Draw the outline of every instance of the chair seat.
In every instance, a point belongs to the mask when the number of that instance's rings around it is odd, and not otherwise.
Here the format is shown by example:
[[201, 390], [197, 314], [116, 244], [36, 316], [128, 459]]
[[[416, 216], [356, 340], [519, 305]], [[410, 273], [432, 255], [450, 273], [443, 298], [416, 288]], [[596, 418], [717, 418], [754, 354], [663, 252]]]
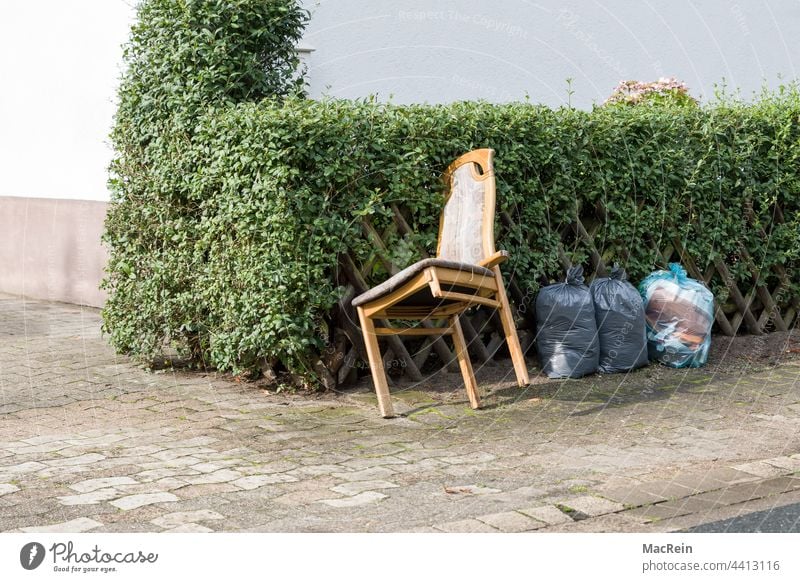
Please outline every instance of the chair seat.
[[[366, 304], [398, 289], [428, 267], [446, 268], [470, 273], [482, 277], [494, 277], [494, 272], [482, 266], [443, 259], [429, 258], [417, 262], [399, 272], [384, 282], [363, 293], [352, 300], [352, 305], [356, 307]], [[415, 294], [403, 301], [403, 305], [422, 305], [431, 303], [433, 299], [428, 289], [423, 293]], [[469, 293], [474, 293], [471, 289], [454, 288], [451, 290]], [[434, 301], [441, 303], [441, 298]]]

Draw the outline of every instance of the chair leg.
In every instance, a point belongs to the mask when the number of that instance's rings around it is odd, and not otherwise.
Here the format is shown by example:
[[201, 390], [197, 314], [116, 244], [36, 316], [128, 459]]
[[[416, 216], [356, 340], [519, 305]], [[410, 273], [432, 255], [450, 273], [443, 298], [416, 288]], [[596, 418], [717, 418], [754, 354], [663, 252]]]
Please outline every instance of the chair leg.
[[374, 324], [370, 318], [366, 316], [362, 307], [357, 308], [371, 372], [381, 415], [385, 418], [390, 418], [394, 416], [393, 408], [389, 392], [387, 380], [376, 334]]
[[499, 267], [495, 265], [494, 269], [498, 287], [497, 298], [500, 304], [499, 313], [506, 339], [507, 344], [513, 363], [517, 379], [518, 386], [522, 387], [530, 384], [530, 381], [523, 353], [518, 336]]
[[480, 399], [477, 384], [471, 362], [468, 353], [467, 346], [459, 320], [459, 316], [456, 315], [449, 318], [449, 322], [453, 330], [452, 335], [456, 354], [462, 374], [471, 407], [474, 409], [480, 408]]

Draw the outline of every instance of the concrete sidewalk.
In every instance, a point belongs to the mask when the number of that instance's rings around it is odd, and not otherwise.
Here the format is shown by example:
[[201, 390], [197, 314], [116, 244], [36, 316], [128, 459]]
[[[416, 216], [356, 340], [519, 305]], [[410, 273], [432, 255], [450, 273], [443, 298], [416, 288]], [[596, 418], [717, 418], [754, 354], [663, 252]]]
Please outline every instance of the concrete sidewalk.
[[210, 374], [168, 371], [150, 374], [115, 354], [100, 335], [97, 310], [0, 296], [0, 531], [369, 531], [670, 531], [800, 500], [800, 366], [794, 362], [725, 374], [652, 368], [624, 376], [541, 383], [523, 391], [515, 387], [511, 371], [499, 366], [478, 371], [479, 380], [487, 389], [486, 410], [470, 411], [457, 374], [441, 373], [420, 387], [393, 387], [403, 418], [380, 420], [367, 383], [344, 394], [313, 397], [267, 393], [259, 387]]

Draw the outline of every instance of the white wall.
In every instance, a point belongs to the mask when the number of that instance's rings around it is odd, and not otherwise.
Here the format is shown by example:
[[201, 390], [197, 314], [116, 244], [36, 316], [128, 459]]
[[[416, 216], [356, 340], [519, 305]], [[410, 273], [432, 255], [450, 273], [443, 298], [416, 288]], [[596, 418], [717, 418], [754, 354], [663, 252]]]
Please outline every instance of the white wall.
[[462, 99], [515, 100], [529, 95], [532, 101], [557, 106], [567, 101], [567, 78], [572, 78], [572, 104], [583, 108], [604, 100], [620, 79], [654, 80], [661, 76], [675, 76], [687, 82], [693, 95], [703, 98], [713, 95], [714, 84], [726, 79], [729, 85], [741, 87], [746, 95], [761, 87], [764, 78], [774, 87], [780, 75], [792, 79], [800, 68], [798, 42], [800, 35], [800, 2], [794, 0], [322, 0], [305, 0], [305, 4], [315, 12], [303, 42], [317, 49], [310, 56], [310, 87], [312, 96], [359, 97], [374, 93], [397, 102], [445, 102]]
[[0, 0], [0, 195], [97, 200], [108, 200], [106, 171], [111, 155], [107, 137], [111, 127], [117, 81], [120, 75], [121, 45], [126, 41], [134, 13], [131, 0]]
[[[604, 100], [620, 78], [649, 80], [672, 74], [688, 82], [694, 96], [707, 97], [722, 78], [748, 92], [759, 87], [765, 78], [774, 87], [779, 74], [792, 79], [800, 68], [797, 40], [800, 36], [800, 1], [791, 0], [303, 0], [315, 12], [302, 44], [315, 48], [308, 60], [311, 96], [361, 97], [374, 93], [397, 102], [445, 102], [461, 99], [514, 100], [529, 95], [532, 101], [558, 105], [567, 100], [566, 78], [574, 78], [572, 104], [582, 107]], [[121, 44], [127, 40], [135, 0], [0, 0], [0, 195], [107, 200], [106, 169], [111, 157], [107, 138], [113, 118], [115, 89], [120, 73]]]

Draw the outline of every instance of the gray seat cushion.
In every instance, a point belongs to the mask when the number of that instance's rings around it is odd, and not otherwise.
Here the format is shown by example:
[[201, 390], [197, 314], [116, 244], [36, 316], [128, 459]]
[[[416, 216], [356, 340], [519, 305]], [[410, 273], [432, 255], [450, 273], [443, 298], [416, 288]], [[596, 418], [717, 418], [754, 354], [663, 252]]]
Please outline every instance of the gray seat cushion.
[[[434, 258], [430, 258], [419, 261], [396, 274], [383, 283], [376, 286], [353, 299], [351, 304], [355, 307], [359, 306], [379, 298], [398, 289], [428, 267], [438, 267], [458, 270], [474, 274], [483, 277], [494, 277], [494, 271], [474, 264], [462, 263], [450, 260]], [[434, 302], [429, 290], [424, 290], [404, 300], [400, 305], [426, 305]], [[446, 289], [448, 290], [467, 293], [475, 293], [472, 289], [453, 286]], [[436, 303], [441, 303], [442, 299], [435, 299]]]

